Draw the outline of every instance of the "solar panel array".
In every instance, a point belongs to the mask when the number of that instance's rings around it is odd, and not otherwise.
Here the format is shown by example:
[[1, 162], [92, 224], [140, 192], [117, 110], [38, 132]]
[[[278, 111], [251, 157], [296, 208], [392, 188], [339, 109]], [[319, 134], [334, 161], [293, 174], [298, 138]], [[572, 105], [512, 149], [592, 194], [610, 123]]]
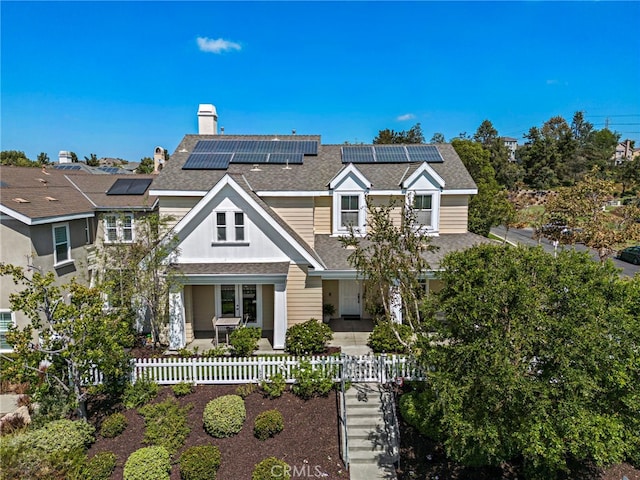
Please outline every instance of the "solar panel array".
[[305, 155], [317, 155], [318, 147], [318, 141], [261, 140], [199, 140], [182, 168], [186, 170], [226, 170], [230, 163], [249, 164], [302, 164]]
[[60, 165], [55, 165], [54, 168], [58, 170], [80, 170], [82, 167], [79, 165], [75, 165], [64, 164]]
[[437, 147], [433, 145], [376, 145], [372, 146], [346, 146], [342, 147], [342, 163], [392, 163], [421, 162], [438, 163], [444, 161]]
[[108, 174], [116, 174], [121, 173], [124, 171], [117, 167], [108, 167], [104, 166], [106, 167], [98, 167], [97, 169], [104, 172]]
[[147, 190], [152, 181], [152, 179], [125, 178], [127, 179], [117, 179], [106, 194], [109, 195], [143, 195]]

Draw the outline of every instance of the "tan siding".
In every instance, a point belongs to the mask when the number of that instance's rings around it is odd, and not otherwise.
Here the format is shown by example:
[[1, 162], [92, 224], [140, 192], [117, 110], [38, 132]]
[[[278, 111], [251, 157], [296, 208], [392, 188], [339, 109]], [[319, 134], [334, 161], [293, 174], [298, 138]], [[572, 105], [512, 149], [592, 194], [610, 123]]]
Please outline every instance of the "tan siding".
[[332, 197], [315, 197], [314, 220], [314, 229], [316, 234], [331, 234], [332, 232], [331, 210], [332, 206]]
[[339, 304], [339, 280], [325, 280], [322, 282], [323, 298], [323, 304], [332, 304], [335, 308], [335, 314], [333, 315], [338, 315], [340, 305]]
[[200, 197], [161, 197], [159, 203], [159, 213], [162, 218], [168, 216], [173, 217], [168, 226], [172, 227], [188, 213], [201, 199]]
[[322, 319], [322, 280], [318, 277], [308, 277], [305, 270], [301, 269], [299, 265], [291, 264], [289, 270], [287, 280], [287, 307], [288, 327], [308, 320], [314, 318], [320, 320]]
[[429, 279], [429, 292], [433, 293], [437, 293], [441, 291], [444, 285], [442, 280], [435, 279], [431, 279], [430, 281]]
[[468, 196], [464, 195], [457, 195], [449, 196], [443, 195], [441, 198], [439, 231], [444, 234], [449, 233], [466, 233], [468, 226]]
[[396, 225], [400, 225], [401, 220], [402, 208], [402, 202], [404, 202], [404, 196], [390, 196], [386, 195], [384, 196], [372, 196], [371, 199], [374, 206], [388, 206], [393, 200], [394, 206], [391, 211], [392, 222]]
[[193, 310], [192, 285], [185, 285], [183, 293], [184, 298], [185, 318], [185, 331], [186, 343], [190, 343], [194, 340], [193, 321]]
[[266, 198], [265, 201], [287, 224], [311, 246], [313, 247], [314, 239], [313, 208], [313, 198], [287, 197], [279, 198]]
[[212, 319], [215, 313], [214, 306], [214, 285], [192, 285], [193, 309], [193, 329], [195, 334], [204, 333], [211, 335], [213, 334], [213, 330]]

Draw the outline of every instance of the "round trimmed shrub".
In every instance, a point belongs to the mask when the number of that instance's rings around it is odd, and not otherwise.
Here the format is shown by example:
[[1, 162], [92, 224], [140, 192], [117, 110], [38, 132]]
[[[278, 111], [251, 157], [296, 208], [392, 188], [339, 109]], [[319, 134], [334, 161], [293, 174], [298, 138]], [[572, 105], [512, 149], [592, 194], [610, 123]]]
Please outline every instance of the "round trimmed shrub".
[[80, 477], [84, 480], [109, 480], [114, 469], [115, 469], [117, 457], [113, 452], [99, 452], [84, 464], [80, 472]]
[[181, 480], [215, 480], [221, 461], [221, 455], [218, 447], [211, 445], [204, 445], [200, 446], [195, 446], [187, 448], [182, 454], [179, 461]]
[[272, 410], [268, 410], [261, 413], [256, 417], [254, 425], [254, 436], [260, 440], [265, 440], [270, 437], [272, 437], [283, 430], [284, 426], [284, 423], [282, 415], [278, 410], [274, 409]]
[[252, 474], [252, 480], [290, 480], [291, 478], [290, 472], [292, 468], [285, 462], [275, 457], [268, 457], [257, 464]]
[[412, 331], [411, 326], [404, 324], [392, 324], [388, 321], [380, 321], [374, 328], [369, 337], [367, 344], [375, 353], [397, 353], [402, 354], [407, 353], [407, 349], [398, 339], [394, 332], [395, 329], [404, 343], [411, 343]]
[[127, 428], [128, 422], [124, 414], [120, 413], [115, 413], [105, 418], [101, 426], [100, 434], [106, 438], [113, 438], [119, 435]]
[[309, 355], [319, 353], [323, 353], [326, 349], [326, 345], [333, 337], [333, 332], [329, 326], [313, 318], [309, 320], [299, 324], [294, 325], [287, 330], [285, 342], [285, 350], [289, 353], [295, 355]]
[[219, 438], [229, 437], [239, 433], [246, 418], [246, 410], [244, 401], [239, 395], [226, 395], [214, 399], [206, 404], [203, 414], [203, 421], [205, 430], [214, 437]]
[[138, 449], [131, 454], [124, 465], [123, 480], [169, 480], [171, 467], [170, 456], [166, 448], [158, 446], [151, 446]]
[[194, 389], [194, 386], [190, 383], [186, 382], [182, 382], [172, 386], [171, 388], [175, 396], [178, 397], [184, 396], [192, 393]]

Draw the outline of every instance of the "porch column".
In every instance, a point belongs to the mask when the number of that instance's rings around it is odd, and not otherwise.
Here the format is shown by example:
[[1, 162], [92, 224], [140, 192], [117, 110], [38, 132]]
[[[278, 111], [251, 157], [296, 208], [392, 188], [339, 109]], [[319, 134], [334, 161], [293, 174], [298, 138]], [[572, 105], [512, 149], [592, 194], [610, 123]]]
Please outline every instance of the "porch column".
[[402, 308], [402, 299], [400, 293], [400, 289], [398, 285], [395, 285], [390, 288], [390, 302], [392, 321], [399, 324], [403, 323]]
[[169, 295], [169, 350], [177, 350], [184, 347], [186, 345], [185, 332], [185, 311], [182, 290], [178, 292], [171, 292]]
[[286, 283], [274, 284], [274, 321], [273, 344], [273, 349], [284, 349], [287, 326], [287, 313], [286, 290]]

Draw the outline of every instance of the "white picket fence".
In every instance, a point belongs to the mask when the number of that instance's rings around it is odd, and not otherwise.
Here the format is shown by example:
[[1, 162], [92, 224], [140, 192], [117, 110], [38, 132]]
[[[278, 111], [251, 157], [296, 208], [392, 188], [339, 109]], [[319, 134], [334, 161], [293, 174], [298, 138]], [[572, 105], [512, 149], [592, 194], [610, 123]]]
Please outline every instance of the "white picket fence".
[[[234, 384], [259, 383], [278, 373], [282, 374], [288, 383], [295, 383], [295, 369], [306, 359], [313, 369], [320, 369], [333, 377], [336, 382], [343, 380], [354, 383], [367, 382], [385, 383], [400, 380], [419, 380], [424, 379], [422, 368], [411, 358], [404, 355], [356, 355], [298, 357], [290, 356], [216, 357], [209, 358], [199, 357], [188, 358], [172, 357], [137, 359], [132, 361], [133, 367], [131, 375], [132, 383], [142, 378], [150, 379], [161, 385], [175, 384], [184, 382], [194, 384]], [[96, 370], [87, 383], [96, 384], [101, 382], [100, 374]]]

